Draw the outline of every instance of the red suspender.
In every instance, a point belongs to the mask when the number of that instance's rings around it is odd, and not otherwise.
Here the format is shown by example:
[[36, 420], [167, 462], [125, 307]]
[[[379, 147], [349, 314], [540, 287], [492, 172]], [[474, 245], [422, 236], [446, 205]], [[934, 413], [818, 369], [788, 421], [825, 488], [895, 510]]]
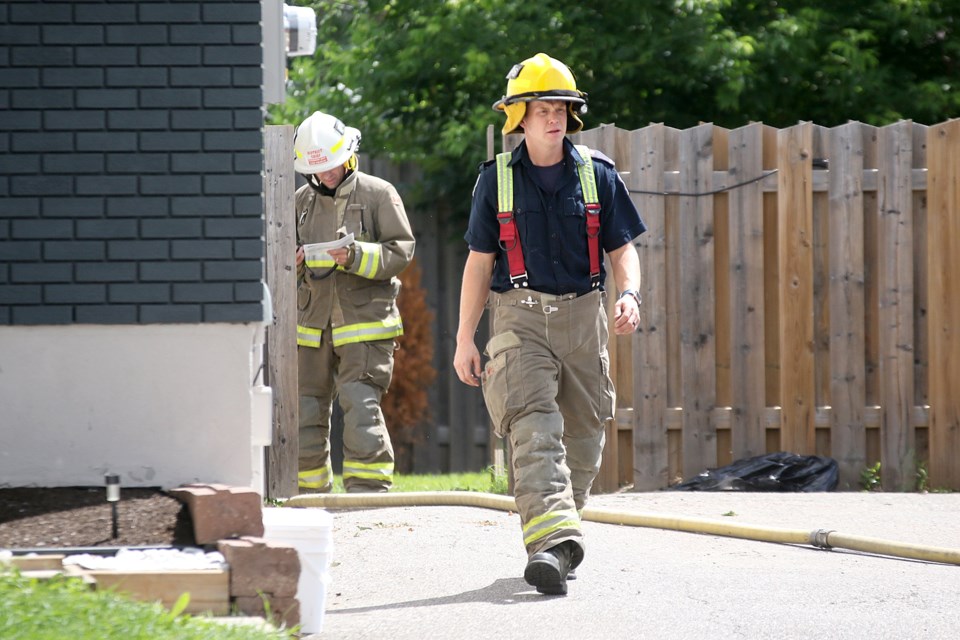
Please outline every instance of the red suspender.
[[[528, 287], [528, 279], [521, 244], [514, 217], [513, 196], [513, 172], [509, 164], [512, 157], [511, 151], [497, 154], [496, 160], [498, 184], [498, 201], [499, 243], [502, 249], [506, 252], [511, 282], [514, 288]], [[590, 268], [591, 288], [598, 288], [600, 284], [600, 254], [599, 241], [601, 208], [598, 196], [590, 151], [586, 146], [576, 145], [584, 163], [578, 165], [578, 171], [586, 209], [586, 227]]]

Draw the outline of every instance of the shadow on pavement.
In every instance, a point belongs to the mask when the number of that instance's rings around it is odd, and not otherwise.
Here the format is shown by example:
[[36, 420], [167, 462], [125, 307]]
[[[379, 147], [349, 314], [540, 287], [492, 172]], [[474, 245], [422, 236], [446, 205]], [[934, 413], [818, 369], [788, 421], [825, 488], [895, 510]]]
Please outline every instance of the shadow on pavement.
[[475, 602], [504, 605], [509, 605], [562, 596], [547, 596], [536, 593], [533, 587], [527, 584], [523, 578], [502, 578], [496, 580], [489, 586], [453, 595], [371, 606], [337, 609], [327, 609], [326, 615], [351, 614], [388, 609], [401, 609], [415, 607], [437, 606]]

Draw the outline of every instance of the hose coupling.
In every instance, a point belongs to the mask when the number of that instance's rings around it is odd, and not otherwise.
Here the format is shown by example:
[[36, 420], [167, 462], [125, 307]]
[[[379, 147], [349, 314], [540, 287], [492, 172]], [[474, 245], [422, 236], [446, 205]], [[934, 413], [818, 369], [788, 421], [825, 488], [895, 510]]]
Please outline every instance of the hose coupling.
[[820, 549], [829, 550], [833, 548], [828, 541], [829, 535], [835, 530], [819, 529], [810, 533], [810, 544]]

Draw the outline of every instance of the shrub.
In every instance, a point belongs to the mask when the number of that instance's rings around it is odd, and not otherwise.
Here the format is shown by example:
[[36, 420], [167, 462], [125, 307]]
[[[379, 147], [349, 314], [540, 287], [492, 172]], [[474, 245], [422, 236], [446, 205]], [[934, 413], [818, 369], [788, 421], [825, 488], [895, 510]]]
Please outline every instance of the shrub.
[[427, 390], [436, 378], [437, 372], [432, 363], [434, 352], [432, 325], [434, 314], [427, 304], [425, 291], [421, 285], [422, 271], [415, 258], [400, 276], [402, 286], [397, 303], [403, 320], [404, 334], [397, 339], [399, 347], [395, 354], [394, 373], [389, 391], [384, 396], [381, 406], [395, 451], [397, 472], [408, 472], [412, 470], [412, 452], [414, 444], [422, 440], [422, 435], [418, 429], [428, 417], [429, 400]]

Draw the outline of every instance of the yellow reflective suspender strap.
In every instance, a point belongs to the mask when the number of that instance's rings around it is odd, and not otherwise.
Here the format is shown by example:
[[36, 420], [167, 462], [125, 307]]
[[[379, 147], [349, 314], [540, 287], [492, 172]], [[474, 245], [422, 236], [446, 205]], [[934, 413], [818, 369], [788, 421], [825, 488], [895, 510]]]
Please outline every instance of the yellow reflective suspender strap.
[[513, 170], [510, 164], [512, 157], [512, 152], [506, 152], [496, 155], [498, 206], [497, 218], [499, 225], [499, 245], [505, 252], [507, 256], [509, 275], [513, 288], [519, 288], [528, 286], [528, 278], [520, 240], [514, 216], [514, 205], [513, 193], [514, 181]]
[[586, 204], [599, 204], [599, 200], [592, 160], [590, 148], [584, 145], [575, 145], [581, 157], [584, 161], [583, 164], [578, 164], [578, 172], [583, 193], [584, 200]]
[[496, 164], [498, 184], [498, 212], [512, 212], [513, 208], [513, 172], [509, 166], [512, 156], [512, 152], [504, 152], [496, 155]]
[[584, 162], [577, 167], [586, 209], [586, 223], [590, 264], [591, 288], [598, 288], [600, 284], [600, 251], [599, 247], [600, 217], [601, 210], [591, 152], [588, 146], [582, 145], [574, 145]]

